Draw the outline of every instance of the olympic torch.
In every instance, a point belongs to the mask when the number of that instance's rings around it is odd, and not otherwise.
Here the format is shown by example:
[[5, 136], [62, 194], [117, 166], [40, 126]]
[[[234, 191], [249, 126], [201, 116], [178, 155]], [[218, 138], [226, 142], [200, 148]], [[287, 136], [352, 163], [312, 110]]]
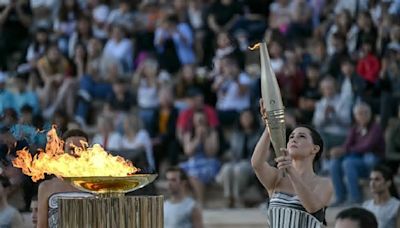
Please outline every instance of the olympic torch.
[[279, 86], [275, 75], [271, 67], [269, 54], [268, 53], [267, 46], [266, 42], [262, 42], [258, 45], [260, 50], [261, 70], [261, 87], [262, 97], [264, 102], [264, 106], [267, 112], [268, 116], [268, 122], [267, 126], [269, 130], [270, 134], [270, 138], [275, 152], [276, 158], [283, 155], [280, 150], [280, 148], [286, 148], [286, 130], [285, 121], [284, 108], [281, 95]]

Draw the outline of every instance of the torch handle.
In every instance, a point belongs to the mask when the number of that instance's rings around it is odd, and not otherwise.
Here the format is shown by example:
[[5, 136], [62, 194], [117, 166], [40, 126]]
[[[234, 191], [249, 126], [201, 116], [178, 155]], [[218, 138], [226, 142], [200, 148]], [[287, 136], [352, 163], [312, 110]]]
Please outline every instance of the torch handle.
[[[281, 109], [277, 110], [267, 111], [268, 115], [268, 120], [267, 124], [270, 134], [270, 139], [274, 149], [275, 155], [277, 157], [283, 156], [282, 152], [279, 150], [282, 148], [286, 148], [286, 127], [285, 122], [284, 109]], [[284, 175], [285, 173], [287, 171], [284, 171]]]

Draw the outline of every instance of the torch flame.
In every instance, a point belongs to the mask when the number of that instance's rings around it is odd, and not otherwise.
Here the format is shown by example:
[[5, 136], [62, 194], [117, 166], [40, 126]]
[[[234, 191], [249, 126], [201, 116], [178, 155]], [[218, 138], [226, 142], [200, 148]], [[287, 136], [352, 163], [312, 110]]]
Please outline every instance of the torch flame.
[[34, 182], [44, 178], [46, 174], [53, 174], [60, 178], [65, 177], [107, 176], [125, 176], [136, 173], [139, 169], [133, 166], [132, 162], [119, 156], [114, 156], [106, 152], [100, 145], [96, 144], [93, 147], [85, 149], [75, 147], [75, 155], [64, 153], [64, 143], [57, 135], [55, 128], [54, 128], [49, 131], [47, 136], [48, 140], [45, 150], [39, 150], [37, 154], [32, 157], [27, 148], [17, 151], [17, 156], [12, 162], [14, 167], [21, 168], [23, 173], [30, 176]]
[[249, 46], [248, 49], [252, 51], [259, 49], [261, 44], [259, 43], [254, 44], [253, 46]]

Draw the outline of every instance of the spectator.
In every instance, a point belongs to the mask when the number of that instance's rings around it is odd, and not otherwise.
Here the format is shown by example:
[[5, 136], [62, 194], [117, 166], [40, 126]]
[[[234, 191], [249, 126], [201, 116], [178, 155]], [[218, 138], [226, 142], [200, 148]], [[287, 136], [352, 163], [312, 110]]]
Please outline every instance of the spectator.
[[103, 115], [104, 116], [99, 116], [97, 119], [97, 132], [94, 136], [92, 142], [94, 144], [100, 144], [105, 150], [110, 151], [118, 151], [121, 147], [121, 136], [118, 132], [114, 131], [114, 125], [113, 120], [111, 117]]
[[320, 79], [319, 66], [318, 64], [309, 64], [306, 70], [306, 76], [303, 89], [301, 91], [298, 105], [301, 117], [300, 118], [302, 123], [309, 124], [312, 122], [313, 117], [316, 105], [321, 96], [319, 89], [319, 83]]
[[125, 151], [126, 153], [126, 158], [131, 159], [129, 160], [135, 161], [134, 157], [135, 158], [140, 158], [137, 153], [144, 153], [146, 160], [144, 167], [148, 167], [149, 171], [155, 171], [155, 163], [154, 158], [153, 149], [150, 136], [147, 130], [143, 129], [140, 118], [135, 115], [129, 115], [124, 118], [123, 129], [124, 133], [121, 140], [121, 146], [120, 150]]
[[196, 111], [201, 111], [205, 113], [206, 118], [205, 118], [207, 122], [209, 127], [215, 129], [219, 126], [219, 120], [216, 111], [213, 107], [208, 105], [204, 103], [204, 96], [199, 89], [189, 89], [188, 92], [188, 108], [180, 112], [178, 117], [176, 129], [177, 137], [181, 143], [182, 141], [184, 133], [193, 132], [193, 116]]
[[[336, 92], [335, 80], [330, 77], [326, 77], [320, 82], [320, 86], [322, 97], [316, 104], [313, 120], [313, 124], [321, 134], [324, 140], [327, 153], [332, 147], [340, 145], [344, 142], [351, 123], [351, 110], [353, 97], [350, 83], [343, 84], [342, 89], [340, 93]], [[322, 168], [325, 169], [324, 165]]]
[[189, 177], [189, 181], [193, 188], [196, 198], [202, 206], [204, 202], [204, 191], [205, 185], [209, 184], [214, 181], [214, 179], [218, 172], [220, 167], [220, 163], [216, 156], [219, 149], [219, 140], [217, 131], [209, 126], [204, 112], [200, 111], [193, 112], [193, 131], [184, 133], [183, 135], [182, 144], [184, 152], [188, 159], [188, 160], [180, 164], [181, 168], [186, 171]]
[[70, 89], [73, 84], [72, 73], [72, 68], [67, 60], [60, 52], [57, 45], [53, 44], [49, 46], [45, 56], [41, 58], [38, 62], [38, 69], [40, 76], [41, 80], [44, 82], [44, 86], [41, 90], [40, 95], [41, 102], [41, 106], [44, 110], [43, 116], [47, 118], [51, 117], [58, 108], [60, 108], [63, 102], [66, 102], [67, 105], [66, 110], [69, 115], [73, 114], [73, 101], [74, 97], [73, 90]]
[[[29, 38], [29, 29], [32, 23], [32, 13], [29, 1], [27, 0], [15, 0], [13, 1], [3, 2], [0, 5], [0, 27], [1, 31], [0, 40], [0, 71], [15, 70], [13, 69], [8, 69], [9, 65], [10, 58], [18, 63], [20, 63], [23, 58], [11, 58], [16, 52], [21, 52], [27, 47], [27, 43]], [[21, 56], [21, 53], [18, 54]]]
[[112, 29], [111, 36], [105, 45], [103, 52], [103, 63], [111, 62], [113, 64], [117, 64], [119, 70], [117, 71], [122, 75], [131, 73], [133, 70], [133, 56], [134, 50], [133, 45], [130, 39], [126, 36], [126, 32], [122, 27], [118, 26], [114, 26]]
[[335, 228], [362, 228], [366, 227], [373, 228], [378, 228], [378, 225], [377, 220], [373, 213], [365, 209], [356, 207], [352, 207], [341, 211], [336, 217], [335, 224]]
[[26, 60], [29, 64], [31, 68], [36, 69], [38, 59], [39, 60], [44, 55], [46, 50], [47, 50], [49, 43], [49, 31], [45, 28], [43, 28], [39, 27], [35, 33], [33, 42], [29, 45], [28, 50], [27, 48]]
[[2, 176], [0, 176], [0, 226], [2, 227], [19, 228], [23, 226], [23, 219], [20, 213], [13, 207], [9, 205], [7, 199], [7, 195], [8, 187], [11, 185], [9, 181], [6, 177]]
[[[350, 197], [350, 203], [360, 203], [362, 200], [362, 193], [359, 184], [359, 179], [368, 175], [370, 169], [377, 163], [384, 153], [384, 148], [385, 144], [382, 130], [379, 124], [376, 123], [373, 117], [370, 106], [364, 103], [359, 103], [354, 107], [353, 112], [355, 120], [355, 124], [350, 130], [347, 136], [346, 141], [342, 146], [336, 147], [331, 149], [330, 153], [332, 160], [331, 169], [331, 173], [336, 195], [336, 200], [332, 206], [337, 206], [343, 203], [346, 199], [346, 192], [348, 192]], [[343, 178], [346, 178], [347, 181], [345, 186]]]
[[358, 60], [357, 65], [357, 74], [359, 75], [370, 84], [375, 84], [377, 81], [379, 77], [380, 66], [380, 62], [376, 55], [374, 53], [374, 47], [373, 43], [374, 41], [372, 38], [364, 36], [362, 40], [361, 52], [360, 53], [361, 58]]
[[237, 129], [235, 129], [230, 139], [229, 160], [223, 164], [220, 172], [216, 178], [217, 182], [223, 185], [224, 191], [224, 196], [229, 202], [229, 207], [242, 207], [244, 202], [243, 195], [244, 191], [254, 178], [254, 176], [251, 165], [250, 160], [256, 144], [261, 134], [258, 127], [258, 122], [254, 113], [250, 109], [246, 109], [241, 112], [239, 120], [239, 124]]
[[399, 197], [397, 191], [393, 178], [392, 170], [387, 167], [382, 165], [378, 165], [371, 170], [370, 176], [370, 180], [369, 184], [370, 190], [373, 194], [373, 198], [363, 203], [363, 207], [368, 210], [372, 212], [376, 216], [378, 223], [378, 228], [395, 228], [400, 226], [400, 202], [398, 198]]
[[155, 154], [156, 162], [156, 167], [159, 171], [161, 163], [164, 158], [168, 158], [168, 163], [172, 166], [177, 165], [180, 152], [179, 144], [176, 138], [176, 131], [175, 129], [178, 116], [178, 110], [174, 106], [173, 102], [174, 98], [171, 89], [167, 87], [160, 89], [158, 97], [159, 102], [160, 106], [158, 110], [157, 108], [153, 116], [151, 132], [153, 146]]
[[193, 46], [193, 34], [188, 24], [184, 22], [179, 22], [176, 15], [169, 15], [161, 24], [161, 25], [155, 29], [154, 45], [156, 48], [161, 69], [164, 69], [170, 73], [176, 73], [179, 69], [181, 65], [186, 64], [193, 64], [196, 60], [194, 51]]
[[148, 58], [141, 63], [138, 67], [133, 77], [133, 82], [134, 90], [137, 90], [136, 98], [139, 110], [139, 115], [145, 125], [145, 128], [149, 130], [151, 125], [151, 121], [153, 117], [155, 111], [159, 105], [158, 102], [158, 93], [160, 85], [160, 78], [159, 65], [157, 61], [152, 58]]
[[132, 11], [131, 6], [131, 1], [127, 0], [121, 0], [123, 1], [119, 1], [118, 8], [111, 10], [106, 22], [109, 29], [115, 26], [119, 27], [123, 30], [130, 33], [130, 32], [135, 31], [136, 28], [135, 24], [136, 20], [135, 15]]
[[17, 75], [17, 77], [15, 77], [15, 86], [16, 88], [13, 95], [14, 99], [14, 106], [16, 110], [20, 113], [21, 110], [23, 106], [29, 105], [33, 110], [34, 115], [38, 115], [40, 111], [40, 104], [38, 95], [35, 91], [31, 90], [27, 87], [28, 81], [27, 75]]
[[69, 41], [77, 26], [77, 22], [81, 15], [80, 8], [77, 0], [68, 0], [60, 2], [61, 4], [58, 15], [54, 22], [54, 26], [53, 30], [58, 39], [58, 44], [63, 54], [69, 55]]
[[68, 45], [67, 56], [72, 59], [74, 55], [75, 56], [74, 50], [75, 52], [75, 46], [79, 43], [81, 43], [87, 46], [87, 45], [89, 41], [93, 36], [93, 31], [91, 25], [91, 18], [86, 16], [80, 16], [77, 21], [76, 27], [74, 32], [71, 35], [68, 41]]
[[223, 62], [222, 74], [217, 76], [214, 81], [212, 88], [217, 95], [217, 102], [216, 107], [219, 119], [223, 127], [228, 127], [237, 121], [240, 111], [250, 107], [250, 94], [249, 89], [252, 81], [246, 73], [241, 71], [239, 67], [238, 63], [235, 59], [231, 58], [225, 58]]
[[168, 199], [165, 201], [164, 208], [164, 227], [169, 228], [186, 227], [201, 228], [203, 227], [202, 214], [201, 210], [194, 199], [188, 195], [187, 191], [190, 191], [190, 184], [189, 179], [186, 174], [182, 169], [176, 167], [172, 167], [167, 170], [166, 175], [168, 191], [170, 195]]
[[269, 21], [269, 27], [272, 29], [276, 29], [280, 31], [280, 33], [284, 34], [287, 32], [289, 25], [291, 22], [291, 18], [290, 1], [284, 0], [280, 0], [271, 4], [269, 10], [270, 14]]

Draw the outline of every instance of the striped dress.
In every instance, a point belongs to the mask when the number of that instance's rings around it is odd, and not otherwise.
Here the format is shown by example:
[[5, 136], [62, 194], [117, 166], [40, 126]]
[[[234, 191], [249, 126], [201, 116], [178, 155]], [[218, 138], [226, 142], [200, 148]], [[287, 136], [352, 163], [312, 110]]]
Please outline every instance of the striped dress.
[[280, 192], [275, 192], [270, 199], [268, 209], [268, 224], [270, 228], [319, 228], [324, 227], [325, 209], [322, 209], [312, 214], [308, 213], [302, 205], [298, 197], [294, 195], [289, 194]]

